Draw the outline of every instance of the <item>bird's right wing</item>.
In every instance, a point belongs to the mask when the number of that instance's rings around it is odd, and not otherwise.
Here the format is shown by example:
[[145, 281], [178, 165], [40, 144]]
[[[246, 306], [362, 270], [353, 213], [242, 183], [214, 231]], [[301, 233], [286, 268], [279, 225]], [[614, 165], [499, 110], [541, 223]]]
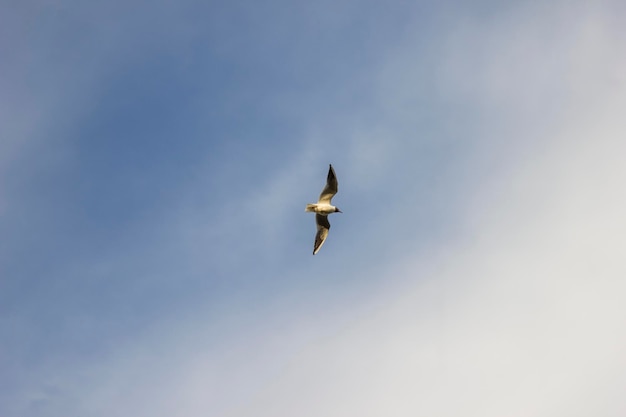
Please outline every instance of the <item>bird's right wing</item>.
[[327, 183], [319, 197], [319, 203], [326, 203], [330, 204], [332, 197], [337, 193], [338, 189], [338, 182], [332, 165], [329, 165], [329, 171], [327, 177]]

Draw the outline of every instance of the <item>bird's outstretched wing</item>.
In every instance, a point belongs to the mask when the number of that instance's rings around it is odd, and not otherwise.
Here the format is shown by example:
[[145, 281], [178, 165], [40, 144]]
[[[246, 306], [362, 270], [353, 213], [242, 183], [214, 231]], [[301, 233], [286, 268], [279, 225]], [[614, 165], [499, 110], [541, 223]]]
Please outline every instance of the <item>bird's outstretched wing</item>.
[[332, 165], [329, 165], [329, 171], [327, 177], [327, 183], [320, 195], [318, 203], [325, 203], [330, 204], [332, 197], [337, 193], [338, 189], [338, 182]]
[[330, 228], [330, 224], [327, 217], [328, 216], [317, 214], [316, 215], [317, 232], [316, 234], [314, 246], [313, 255], [314, 255], [318, 252], [325, 241], [327, 237]]

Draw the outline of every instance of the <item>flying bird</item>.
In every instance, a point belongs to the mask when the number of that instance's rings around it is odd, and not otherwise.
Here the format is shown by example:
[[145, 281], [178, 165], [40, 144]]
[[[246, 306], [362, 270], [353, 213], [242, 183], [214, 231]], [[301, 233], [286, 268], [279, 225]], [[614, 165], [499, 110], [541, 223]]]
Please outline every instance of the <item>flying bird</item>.
[[329, 165], [329, 171], [327, 177], [327, 183], [320, 195], [317, 203], [307, 204], [305, 210], [307, 212], [312, 212], [316, 213], [316, 217], [317, 231], [314, 244], [313, 255], [317, 253], [327, 238], [330, 227], [330, 224], [327, 216], [331, 213], [337, 212], [341, 213], [341, 210], [331, 204], [331, 200], [338, 190], [338, 182], [332, 165]]

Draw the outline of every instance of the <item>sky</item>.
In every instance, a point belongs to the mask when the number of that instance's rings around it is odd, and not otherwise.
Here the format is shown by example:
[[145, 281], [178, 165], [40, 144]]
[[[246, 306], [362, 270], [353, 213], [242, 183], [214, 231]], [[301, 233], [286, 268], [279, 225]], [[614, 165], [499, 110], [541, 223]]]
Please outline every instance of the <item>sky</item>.
[[[32, 0], [0, 3], [0, 415], [20, 417], [214, 416], [218, 417], [369, 416], [489, 417], [622, 416], [626, 414], [626, 140], [626, 5], [619, 1], [355, 1], [116, 1], [101, 2]], [[314, 217], [303, 208], [318, 197], [332, 162], [340, 184], [334, 202], [344, 213], [330, 215], [331, 230], [322, 250], [313, 257]]]

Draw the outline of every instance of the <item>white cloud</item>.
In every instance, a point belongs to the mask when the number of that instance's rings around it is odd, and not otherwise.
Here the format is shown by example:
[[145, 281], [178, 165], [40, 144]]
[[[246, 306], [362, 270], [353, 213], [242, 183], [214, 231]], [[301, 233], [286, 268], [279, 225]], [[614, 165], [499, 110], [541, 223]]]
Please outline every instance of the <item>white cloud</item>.
[[[367, 259], [371, 274], [382, 274], [390, 284], [382, 293], [354, 299], [342, 294], [329, 303], [324, 299], [334, 288], [319, 289], [314, 266], [293, 277], [312, 280], [305, 300], [295, 290], [259, 311], [216, 310], [219, 319], [206, 312], [193, 317], [181, 317], [124, 343], [104, 361], [60, 377], [61, 385], [81, 399], [73, 409], [78, 414], [122, 415], [335, 416], [588, 416], [621, 416], [626, 410], [623, 392], [626, 370], [625, 294], [626, 211], [623, 110], [626, 106], [624, 46], [604, 14], [570, 13], [553, 40], [543, 43], [556, 10], [540, 18], [531, 13], [511, 14], [505, 23], [484, 26], [480, 20], [461, 27], [433, 66], [447, 69], [434, 88], [448, 100], [469, 103], [484, 118], [480, 129], [486, 136], [477, 140], [493, 146], [504, 162], [456, 213], [463, 217], [464, 235], [433, 250], [436, 255], [429, 262], [409, 258], [397, 265], [376, 265], [377, 259]], [[267, 210], [255, 216], [268, 219], [274, 203], [287, 194], [310, 192], [299, 188], [319, 155], [306, 151], [301, 159], [281, 171], [253, 201]], [[371, 156], [391, 149], [374, 140], [355, 143], [350, 171], [363, 174]], [[400, 95], [384, 95], [390, 113], [408, 103], [415, 92], [409, 88]], [[411, 83], [411, 72], [393, 63], [385, 69], [383, 91], [393, 79], [390, 73], [402, 72], [401, 81]], [[478, 59], [464, 52], [467, 45], [487, 37], [494, 40], [483, 46]], [[209, 233], [195, 216], [189, 219], [191, 233]], [[552, 59], [548, 75], [528, 61]], [[521, 154], [512, 154], [507, 143], [528, 140]], [[526, 30], [530, 17], [543, 31]], [[399, 112], [399, 119], [411, 118], [411, 112]], [[247, 207], [232, 218], [244, 219]], [[487, 124], [490, 115], [499, 119]]]
[[[519, 110], [520, 99], [527, 114], [539, 114], [546, 103], [536, 100], [560, 93], [564, 107], [558, 117], [540, 126], [516, 126], [510, 139], [523, 140], [525, 134], [533, 134], [532, 146], [502, 173], [503, 179], [487, 183], [473, 202], [467, 220], [467, 237], [442, 251], [441, 267], [423, 278], [423, 269], [408, 259], [403, 267], [390, 268], [387, 276], [407, 276], [407, 281], [420, 282], [384, 307], [365, 315], [347, 328], [310, 345], [294, 358], [289, 358], [287, 368], [253, 399], [228, 415], [299, 416], [381, 415], [484, 416], [622, 415], [626, 410], [626, 402], [618, 391], [625, 383], [626, 311], [622, 301], [626, 292], [626, 261], [622, 258], [626, 245], [626, 194], [623, 190], [626, 168], [621, 161], [626, 149], [621, 111], [626, 105], [625, 65], [618, 52], [624, 47], [602, 15], [582, 16], [565, 26], [578, 29], [566, 35], [571, 48], [556, 61], [565, 62], [565, 81], [555, 89], [548, 84], [557, 74], [545, 78], [541, 71], [529, 75], [521, 68], [498, 61], [500, 50], [527, 44], [528, 39], [514, 40], [485, 50], [490, 75], [474, 88], [498, 99], [482, 102], [489, 107], [510, 100], [509, 110]], [[530, 47], [521, 49], [529, 56], [548, 57], [555, 45], [543, 45], [531, 35]], [[518, 84], [507, 72], [515, 69], [525, 82]], [[506, 27], [480, 36], [499, 36]], [[523, 20], [513, 27], [523, 28]]]
[[[295, 357], [289, 358], [285, 370], [262, 390], [252, 402], [230, 415], [279, 416], [305, 416], [376, 415], [489, 416], [514, 415], [524, 416], [587, 415], [594, 412], [615, 417], [626, 411], [626, 403], [616, 387], [623, 386], [626, 363], [622, 356], [626, 346], [624, 295], [626, 291], [626, 263], [623, 259], [626, 198], [621, 190], [626, 170], [615, 155], [623, 155], [626, 146], [616, 141], [623, 131], [599, 138], [608, 121], [600, 118], [585, 129], [576, 122], [561, 132], [555, 146], [537, 160], [529, 163], [512, 179], [511, 188], [495, 198], [489, 212], [474, 225], [474, 237], [442, 260], [442, 268], [424, 278], [409, 260], [403, 268], [393, 268], [386, 274], [408, 276], [409, 280], [422, 282], [385, 306], [363, 316], [349, 327], [311, 343]], [[610, 121], [619, 129], [619, 117]], [[590, 134], [598, 139], [589, 142]]]

